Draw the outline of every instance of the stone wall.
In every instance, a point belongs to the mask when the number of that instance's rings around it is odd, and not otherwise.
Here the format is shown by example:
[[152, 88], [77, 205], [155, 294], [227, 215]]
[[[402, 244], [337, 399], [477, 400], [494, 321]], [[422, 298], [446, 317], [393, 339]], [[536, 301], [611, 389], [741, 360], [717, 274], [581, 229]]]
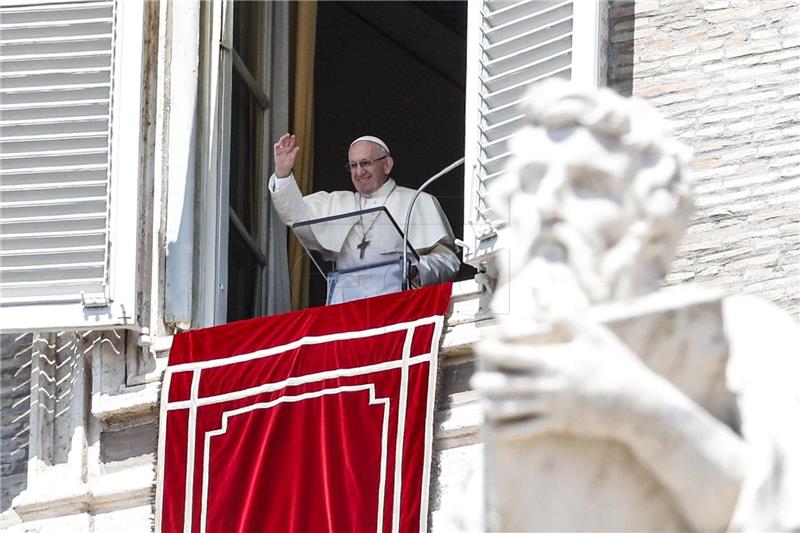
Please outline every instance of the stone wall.
[[667, 282], [710, 282], [734, 291], [747, 292], [772, 300], [800, 318], [800, 153], [800, 2], [789, 0], [639, 0], [635, 2], [610, 1], [609, 85], [623, 93], [643, 97], [658, 107], [675, 124], [678, 135], [696, 151], [693, 165], [697, 196], [695, 217]]

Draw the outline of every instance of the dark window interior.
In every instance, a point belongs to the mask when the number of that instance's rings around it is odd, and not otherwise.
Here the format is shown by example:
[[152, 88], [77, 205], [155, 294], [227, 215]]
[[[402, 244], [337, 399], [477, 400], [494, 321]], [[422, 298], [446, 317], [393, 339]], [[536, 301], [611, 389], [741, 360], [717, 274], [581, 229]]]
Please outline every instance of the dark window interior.
[[[395, 159], [393, 177], [402, 185], [415, 188], [444, 167], [463, 156], [464, 142], [466, 47], [466, 2], [319, 2], [318, 7], [314, 99], [315, 107], [314, 172], [314, 190], [352, 190], [349, 174], [343, 169], [350, 140], [364, 134], [377, 135], [387, 142]], [[434, 184], [427, 190], [439, 199], [457, 236], [462, 238], [464, 168], [460, 167]], [[310, 306], [324, 304], [325, 280], [312, 274]], [[458, 279], [469, 278], [475, 271], [464, 265]]]

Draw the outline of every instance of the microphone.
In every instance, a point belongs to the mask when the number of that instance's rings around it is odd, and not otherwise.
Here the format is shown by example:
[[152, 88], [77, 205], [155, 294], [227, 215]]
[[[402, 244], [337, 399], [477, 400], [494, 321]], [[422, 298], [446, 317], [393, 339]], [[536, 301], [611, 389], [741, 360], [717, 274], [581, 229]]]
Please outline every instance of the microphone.
[[407, 212], [403, 230], [403, 256], [402, 260], [403, 270], [403, 280], [404, 290], [409, 289], [408, 270], [408, 235], [413, 207], [420, 194], [431, 184], [443, 176], [464, 163], [465, 159], [464, 156], [449, 165], [423, 183], [417, 190], [412, 199]]

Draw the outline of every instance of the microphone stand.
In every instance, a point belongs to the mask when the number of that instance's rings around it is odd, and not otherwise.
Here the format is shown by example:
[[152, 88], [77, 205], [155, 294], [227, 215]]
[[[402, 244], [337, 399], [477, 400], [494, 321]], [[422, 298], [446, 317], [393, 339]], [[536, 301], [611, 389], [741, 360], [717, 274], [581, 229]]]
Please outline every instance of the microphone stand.
[[418, 197], [430, 184], [459, 166], [464, 163], [466, 158], [462, 157], [445, 168], [438, 173], [427, 180], [422, 186], [418, 188], [410, 203], [405, 219], [403, 237], [403, 280], [404, 290], [409, 288], [410, 284], [408, 277], [408, 233], [410, 225], [411, 216], [413, 207]]

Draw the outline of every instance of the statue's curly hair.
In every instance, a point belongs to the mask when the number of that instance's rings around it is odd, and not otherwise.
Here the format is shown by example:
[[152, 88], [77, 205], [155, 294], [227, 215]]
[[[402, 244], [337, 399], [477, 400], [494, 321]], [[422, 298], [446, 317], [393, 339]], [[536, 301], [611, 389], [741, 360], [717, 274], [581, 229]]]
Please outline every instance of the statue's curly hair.
[[[649, 103], [637, 98], [625, 98], [608, 88], [588, 89], [562, 79], [552, 78], [533, 86], [520, 106], [525, 115], [525, 128], [540, 128], [554, 130], [577, 127], [585, 127], [602, 139], [620, 145], [635, 155], [638, 162], [629, 178], [628, 195], [637, 221], [629, 230], [628, 243], [636, 242], [640, 258], [657, 267], [663, 277], [688, 223], [692, 207], [692, 196], [688, 165], [692, 156], [691, 150], [675, 137], [672, 127]], [[508, 221], [525, 219], [507, 211], [513, 204], [511, 198], [517, 191], [526, 190], [523, 173], [515, 171], [516, 158], [512, 158], [508, 171], [489, 186], [489, 199], [496, 212]], [[521, 136], [516, 144], [512, 138], [511, 144], [518, 158], [523, 150], [536, 150], [536, 146], [523, 146]], [[653, 289], [653, 279], [648, 281], [631, 292]]]

